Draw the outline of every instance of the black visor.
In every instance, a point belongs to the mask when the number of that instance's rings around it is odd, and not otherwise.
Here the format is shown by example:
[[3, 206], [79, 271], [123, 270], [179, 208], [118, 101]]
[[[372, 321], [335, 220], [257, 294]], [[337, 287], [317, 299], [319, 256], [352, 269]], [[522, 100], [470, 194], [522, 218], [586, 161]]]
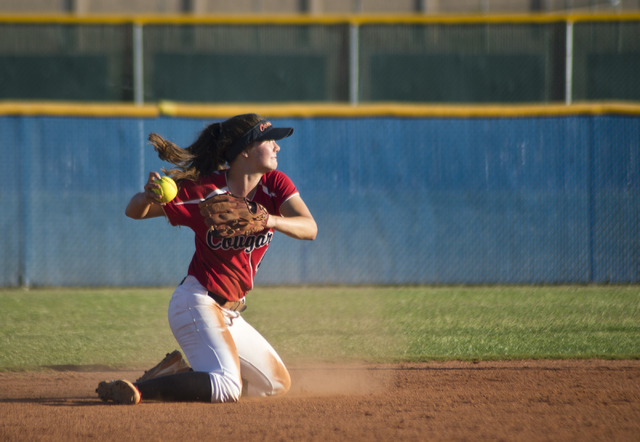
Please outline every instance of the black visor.
[[253, 142], [257, 141], [274, 140], [280, 140], [290, 136], [293, 132], [294, 128], [275, 128], [266, 120], [262, 120], [247, 132], [228, 149], [225, 155], [226, 160], [230, 163], [248, 146]]

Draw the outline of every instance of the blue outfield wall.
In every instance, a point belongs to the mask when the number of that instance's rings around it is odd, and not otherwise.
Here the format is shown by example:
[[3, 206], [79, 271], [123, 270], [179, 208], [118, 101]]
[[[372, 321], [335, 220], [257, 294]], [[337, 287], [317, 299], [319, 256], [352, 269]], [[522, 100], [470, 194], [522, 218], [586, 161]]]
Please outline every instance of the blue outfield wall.
[[[275, 124], [295, 126], [294, 136], [280, 143], [279, 168], [292, 178], [318, 222], [319, 232], [316, 242], [296, 241], [277, 233], [256, 279], [256, 284], [431, 284], [640, 282], [640, 116], [604, 116], [521, 118], [346, 118], [272, 119]], [[123, 215], [130, 196], [141, 190], [149, 171], [163, 167], [145, 138], [152, 131], [186, 147], [209, 120], [160, 117], [151, 119], [124, 118], [18, 117], [0, 117], [0, 152], [5, 163], [0, 189], [0, 286], [143, 286], [176, 285], [184, 276], [194, 248], [190, 229], [171, 227], [165, 220], [133, 221]]]

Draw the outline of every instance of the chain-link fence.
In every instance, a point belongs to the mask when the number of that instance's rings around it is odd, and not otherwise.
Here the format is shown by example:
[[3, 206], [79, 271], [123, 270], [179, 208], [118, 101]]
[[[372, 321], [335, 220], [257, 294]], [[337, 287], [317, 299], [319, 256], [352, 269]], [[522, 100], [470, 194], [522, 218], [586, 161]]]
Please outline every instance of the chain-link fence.
[[145, 101], [169, 100], [193, 102], [333, 102], [346, 101], [348, 97], [348, 72], [346, 63], [348, 52], [348, 27], [337, 26], [147, 26], [144, 30]]
[[[316, 242], [297, 241], [277, 233], [256, 279], [258, 284], [575, 283], [602, 282], [640, 282], [640, 116], [575, 116], [534, 118], [317, 118], [273, 120], [275, 124], [295, 126], [294, 136], [280, 143], [279, 168], [291, 177], [318, 222], [319, 232]], [[0, 198], [4, 210], [0, 211], [0, 285], [175, 285], [183, 278], [194, 249], [191, 230], [170, 227], [166, 220], [133, 221], [124, 216], [124, 208], [133, 194], [141, 190], [149, 171], [163, 167], [151, 147], [145, 144], [148, 132], [156, 132], [181, 145], [188, 145], [208, 121], [195, 119], [0, 117], [0, 154], [5, 162]]]
[[132, 29], [130, 25], [81, 25], [1, 23], [0, 28], [0, 99], [103, 101], [133, 101], [133, 60]]
[[415, 26], [391, 25], [378, 25], [362, 26], [360, 33], [360, 101], [449, 102], [547, 102], [564, 100], [565, 36], [566, 26], [562, 23], [540, 25], [486, 24]]
[[640, 82], [637, 77], [640, 70], [640, 23], [578, 23], [574, 25], [573, 80], [573, 97], [577, 100], [640, 100]]
[[640, 100], [640, 83], [636, 80], [640, 62], [640, 16], [623, 15], [592, 21], [553, 17], [522, 18], [513, 22], [481, 17], [464, 20], [406, 20], [402, 23], [366, 20], [325, 22], [301, 19], [286, 23], [253, 22], [215, 23], [186, 22], [162, 23], [90, 23], [69, 19], [60, 23], [0, 22], [0, 99], [20, 100], [24, 99], [137, 102], [166, 100], [203, 103], [246, 102], [391, 102], [460, 103], [569, 102], [573, 100]]

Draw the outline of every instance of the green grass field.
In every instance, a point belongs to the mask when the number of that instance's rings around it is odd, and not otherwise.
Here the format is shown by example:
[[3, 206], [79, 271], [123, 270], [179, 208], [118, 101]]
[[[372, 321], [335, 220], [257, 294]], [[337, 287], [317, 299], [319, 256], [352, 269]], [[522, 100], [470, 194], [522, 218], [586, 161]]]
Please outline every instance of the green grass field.
[[[597, 358], [616, 359], [640, 357], [640, 287], [632, 285], [606, 286], [469, 286], [273, 287], [255, 289], [248, 297], [248, 308], [243, 316], [271, 342], [286, 363], [306, 361], [354, 361], [395, 362], [399, 361], [532, 359], [549, 358]], [[107, 365], [113, 367], [144, 368], [178, 347], [169, 329], [166, 314], [173, 288], [93, 289], [57, 288], [53, 289], [0, 289], [0, 370], [31, 370], [54, 365]]]

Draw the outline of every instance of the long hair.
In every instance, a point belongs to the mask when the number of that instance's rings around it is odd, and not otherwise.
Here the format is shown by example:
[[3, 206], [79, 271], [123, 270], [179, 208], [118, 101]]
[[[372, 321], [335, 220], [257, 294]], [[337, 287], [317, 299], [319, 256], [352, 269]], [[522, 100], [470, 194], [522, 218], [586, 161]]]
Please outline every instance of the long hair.
[[182, 148], [154, 133], [149, 134], [149, 140], [158, 154], [159, 158], [177, 166], [169, 170], [162, 168], [163, 172], [177, 181], [186, 179], [195, 181], [216, 171], [224, 169], [226, 165], [225, 153], [234, 142], [240, 138], [255, 125], [263, 119], [258, 114], [245, 114], [235, 116], [223, 122], [213, 123], [205, 127], [196, 140], [188, 147]]

